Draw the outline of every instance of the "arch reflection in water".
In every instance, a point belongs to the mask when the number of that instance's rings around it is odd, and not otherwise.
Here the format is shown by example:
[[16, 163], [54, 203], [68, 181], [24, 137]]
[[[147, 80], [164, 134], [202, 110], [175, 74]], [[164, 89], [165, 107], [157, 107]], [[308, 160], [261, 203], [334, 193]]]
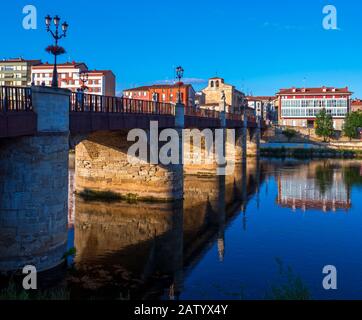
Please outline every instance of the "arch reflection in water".
[[184, 184], [185, 200], [171, 203], [133, 203], [121, 202], [113, 203], [87, 202], [77, 197], [75, 202], [74, 242], [77, 252], [74, 262], [76, 271], [68, 278], [74, 293], [97, 296], [100, 291], [103, 297], [108, 295], [113, 298], [121, 293], [131, 298], [156, 298], [177, 299], [182, 291], [183, 279], [196, 263], [197, 264], [213, 243], [218, 244], [218, 259], [222, 261], [227, 251], [224, 236], [226, 226], [242, 211], [246, 212], [246, 202], [257, 190], [256, 178], [259, 174], [259, 164], [251, 160], [247, 174], [245, 165], [237, 168], [234, 176], [216, 176], [210, 177], [186, 176]]

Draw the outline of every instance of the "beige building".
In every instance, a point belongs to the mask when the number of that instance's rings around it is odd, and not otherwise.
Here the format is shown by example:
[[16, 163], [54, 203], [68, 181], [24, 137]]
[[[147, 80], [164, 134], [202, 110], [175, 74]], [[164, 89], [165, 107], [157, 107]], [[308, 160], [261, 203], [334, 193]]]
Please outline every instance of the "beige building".
[[209, 79], [207, 88], [202, 90], [203, 96], [204, 104], [200, 104], [200, 108], [206, 108], [215, 110], [219, 111], [221, 99], [223, 93], [225, 94], [227, 109], [226, 111], [230, 113], [241, 113], [248, 105], [245, 94], [235, 88], [235, 86], [231, 85], [225, 83], [223, 78], [217, 77]]
[[273, 123], [277, 123], [278, 116], [276, 108], [276, 104], [277, 98], [274, 96], [247, 96], [246, 98], [248, 102], [249, 107], [255, 110], [256, 116], [257, 116], [266, 121], [267, 124]]
[[31, 66], [37, 65], [41, 63], [41, 60], [26, 60], [22, 58], [15, 58], [11, 59], [4, 59], [0, 61], [0, 86], [29, 86], [31, 83]]

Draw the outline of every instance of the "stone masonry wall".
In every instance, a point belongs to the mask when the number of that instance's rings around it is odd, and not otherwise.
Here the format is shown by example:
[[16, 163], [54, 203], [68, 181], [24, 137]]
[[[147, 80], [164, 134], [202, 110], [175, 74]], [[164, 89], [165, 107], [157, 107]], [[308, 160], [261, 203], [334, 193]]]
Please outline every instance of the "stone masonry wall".
[[68, 183], [68, 134], [46, 134], [39, 136], [0, 140], [0, 271], [4, 272], [18, 270], [29, 264], [36, 266], [38, 271], [49, 269], [59, 264], [66, 250], [67, 232], [67, 209]]
[[183, 197], [183, 168], [182, 164], [165, 166], [146, 163], [130, 164], [127, 158], [127, 152], [132, 143], [127, 141], [127, 132], [100, 132], [91, 135], [76, 146], [76, 191], [81, 192], [87, 189], [98, 191], [110, 191], [125, 196], [130, 194], [135, 195], [140, 199], [145, 198], [153, 198], [163, 200], [179, 199]]

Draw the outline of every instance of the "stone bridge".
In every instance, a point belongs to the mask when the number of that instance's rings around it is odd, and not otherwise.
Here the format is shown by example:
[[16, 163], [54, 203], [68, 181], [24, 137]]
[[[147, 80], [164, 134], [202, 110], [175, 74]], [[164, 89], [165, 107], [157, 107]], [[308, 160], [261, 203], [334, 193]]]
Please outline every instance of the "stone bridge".
[[[207, 165], [183, 164], [184, 156], [193, 159], [202, 151], [197, 149], [191, 141], [189, 146], [183, 145], [182, 135], [180, 133], [180, 164], [160, 165], [152, 162], [152, 148], [149, 144], [149, 155], [141, 164], [130, 164], [127, 157], [127, 152], [132, 143], [126, 140], [130, 129], [141, 128], [151, 135], [150, 125], [151, 121], [157, 121], [160, 129], [173, 128], [180, 132], [185, 128], [210, 129], [214, 135], [217, 129], [223, 129], [226, 159], [236, 163], [245, 161], [247, 155], [258, 156], [260, 136], [260, 127], [255, 119], [213, 111], [186, 108], [181, 104], [174, 105], [156, 102], [132, 100], [123, 98], [73, 94], [68, 90], [37, 86], [29, 88], [0, 87], [0, 222], [0, 271], [8, 272], [20, 269], [29, 264], [37, 266], [38, 271], [48, 270], [60, 264], [66, 251], [68, 199], [68, 162], [70, 148], [75, 148], [76, 165], [75, 170], [76, 191], [81, 192], [87, 189], [98, 191], [109, 191], [122, 195], [131, 194], [139, 199], [147, 199], [167, 201], [183, 199], [184, 193], [184, 174], [213, 175], [218, 167], [216, 161]], [[235, 129], [235, 144], [231, 145], [227, 140], [227, 130]], [[235, 148], [234, 159], [228, 159], [228, 153], [231, 146]], [[156, 153], [167, 142], [157, 146]], [[205, 149], [204, 142], [201, 149]]]

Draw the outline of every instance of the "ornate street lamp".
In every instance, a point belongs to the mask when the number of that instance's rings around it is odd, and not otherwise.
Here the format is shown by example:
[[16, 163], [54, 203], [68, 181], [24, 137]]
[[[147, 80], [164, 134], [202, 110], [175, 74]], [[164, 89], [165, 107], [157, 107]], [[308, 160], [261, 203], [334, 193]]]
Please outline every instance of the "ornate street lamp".
[[[57, 61], [57, 56], [65, 53], [65, 49], [59, 46], [58, 47], [58, 42], [61, 38], [66, 37], [67, 31], [69, 26], [65, 21], [61, 26], [63, 32], [61, 35], [59, 32], [59, 28], [60, 20], [59, 16], [56, 15], [53, 19], [48, 14], [45, 18], [45, 22], [47, 30], [47, 32], [50, 32], [55, 41], [55, 45], [47, 46], [46, 51], [54, 55], [54, 66], [52, 83], [52, 87], [58, 88], [58, 84]], [[55, 29], [54, 33], [50, 28], [52, 20], [53, 20], [54, 25]]]
[[184, 69], [180, 66], [176, 68], [176, 77], [178, 80], [178, 103], [182, 103], [181, 94], [181, 88], [182, 84], [183, 84], [181, 80], [182, 80], [184, 73]]
[[81, 88], [81, 89], [83, 92], [87, 90], [88, 89], [87, 85], [86, 85], [89, 79], [89, 74], [85, 71], [83, 71], [79, 73], [79, 78], [82, 83]]

